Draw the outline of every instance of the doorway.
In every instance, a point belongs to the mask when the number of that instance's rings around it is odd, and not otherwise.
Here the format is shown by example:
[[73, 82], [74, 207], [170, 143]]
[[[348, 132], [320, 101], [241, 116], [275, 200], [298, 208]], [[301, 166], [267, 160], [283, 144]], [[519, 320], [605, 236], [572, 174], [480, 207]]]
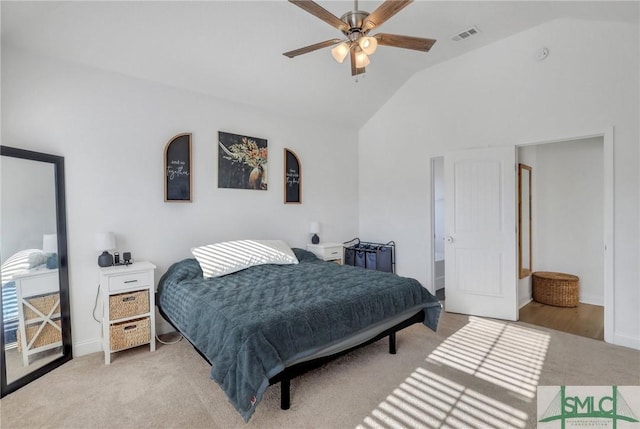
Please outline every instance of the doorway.
[[518, 147], [518, 162], [532, 167], [533, 271], [548, 271], [574, 274], [580, 277], [579, 306], [572, 308], [554, 307], [531, 301], [533, 289], [531, 276], [524, 277], [518, 282], [519, 294], [520, 320], [558, 330], [602, 340], [604, 336], [604, 286], [605, 256], [603, 243], [604, 219], [604, 160], [604, 136], [598, 136], [551, 143], [544, 143]]
[[[539, 146], [544, 148], [563, 147], [563, 143], [580, 145], [579, 142], [593, 138], [597, 139], [600, 152], [596, 161], [601, 172], [596, 179], [589, 184], [582, 179], [588, 175], [590, 180], [595, 178], [588, 164], [577, 164], [579, 174], [569, 177], [560, 179], [560, 183], [576, 183], [584, 189], [595, 188], [601, 193], [600, 202], [596, 204], [592, 202], [584, 212], [598, 211], [602, 219], [600, 226], [593, 229], [590, 234], [583, 234], [599, 246], [599, 257], [601, 272], [584, 276], [585, 280], [600, 282], [601, 294], [592, 305], [600, 306], [604, 328], [604, 340], [613, 344], [613, 315], [614, 311], [613, 300], [614, 281], [613, 274], [613, 250], [614, 246], [613, 225], [614, 214], [613, 197], [613, 127], [589, 134], [574, 134], [570, 137], [543, 140], [517, 145], [516, 149], [520, 150], [527, 147]], [[429, 290], [443, 292], [455, 279], [440, 278], [435, 269], [436, 261], [445, 261], [436, 250], [444, 242], [440, 230], [440, 218], [437, 214], [439, 208], [445, 206], [444, 183], [440, 167], [445, 157], [433, 157], [431, 161], [431, 262], [431, 282]], [[531, 276], [518, 282], [517, 306], [521, 308], [531, 301], [532, 293]], [[534, 254], [533, 271], [551, 270], [562, 271], [574, 271], [572, 266], [560, 268], [559, 257], [548, 259], [554, 261], [550, 268], [539, 265], [542, 261], [539, 254]], [[541, 231], [534, 226], [535, 235], [538, 242], [543, 232], [547, 238], [554, 236], [552, 231]], [[552, 254], [563, 247], [552, 241]], [[585, 298], [592, 303], [594, 295], [589, 292]], [[583, 213], [574, 211], [575, 217], [583, 219]], [[583, 252], [581, 248], [573, 252], [574, 256]], [[586, 286], [585, 291], [593, 291], [592, 286]], [[571, 214], [571, 206], [565, 210]], [[550, 190], [555, 190], [556, 186], [552, 186]], [[564, 171], [562, 164], [559, 171]], [[445, 255], [447, 260], [452, 255]], [[519, 161], [531, 162], [527, 159]]]

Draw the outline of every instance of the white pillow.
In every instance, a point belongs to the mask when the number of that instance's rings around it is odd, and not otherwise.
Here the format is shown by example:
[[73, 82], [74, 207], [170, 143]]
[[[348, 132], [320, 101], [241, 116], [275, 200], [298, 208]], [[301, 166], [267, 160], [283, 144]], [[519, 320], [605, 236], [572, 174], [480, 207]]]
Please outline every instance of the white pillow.
[[205, 278], [218, 277], [245, 269], [255, 265], [270, 264], [297, 264], [298, 260], [289, 246], [281, 240], [238, 240], [218, 243], [192, 248], [191, 252], [198, 262]]
[[39, 250], [34, 250], [33, 252], [29, 254], [28, 259], [29, 269], [37, 267], [37, 266], [45, 264], [47, 261], [48, 257], [43, 251]]

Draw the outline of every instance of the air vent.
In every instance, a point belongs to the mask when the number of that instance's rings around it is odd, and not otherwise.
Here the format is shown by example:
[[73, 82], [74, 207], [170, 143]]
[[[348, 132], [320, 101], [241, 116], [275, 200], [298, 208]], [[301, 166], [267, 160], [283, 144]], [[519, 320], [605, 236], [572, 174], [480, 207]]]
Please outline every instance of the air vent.
[[477, 27], [473, 26], [458, 33], [451, 37], [451, 39], [455, 41], [459, 41], [467, 39], [480, 33]]

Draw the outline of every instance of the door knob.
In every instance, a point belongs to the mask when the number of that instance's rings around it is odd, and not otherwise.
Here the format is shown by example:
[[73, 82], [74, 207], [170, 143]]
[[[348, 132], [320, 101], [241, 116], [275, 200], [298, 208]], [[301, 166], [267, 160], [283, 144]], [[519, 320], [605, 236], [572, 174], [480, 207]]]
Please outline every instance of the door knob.
[[447, 243], [453, 243], [454, 241], [453, 237], [451, 236], [446, 236], [445, 240], [446, 240]]

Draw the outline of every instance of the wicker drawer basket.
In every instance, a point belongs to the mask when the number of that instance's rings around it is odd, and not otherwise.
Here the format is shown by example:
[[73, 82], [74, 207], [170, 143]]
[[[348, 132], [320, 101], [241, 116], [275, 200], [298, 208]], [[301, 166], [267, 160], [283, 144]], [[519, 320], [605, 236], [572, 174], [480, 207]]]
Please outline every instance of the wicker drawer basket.
[[149, 290], [142, 290], [133, 292], [114, 295], [109, 296], [109, 320], [115, 320], [144, 314], [149, 312]]
[[[35, 349], [41, 347], [51, 344], [57, 343], [62, 341], [61, 330], [61, 320], [53, 322], [59, 327], [57, 328], [47, 322], [36, 338], [36, 334], [41, 325], [40, 323], [36, 324], [28, 325], [25, 328], [27, 345], [35, 339], [29, 350]], [[22, 346], [20, 330], [17, 330], [17, 344], [18, 352], [22, 354]]]
[[110, 326], [110, 347], [112, 351], [123, 349], [149, 343], [151, 339], [150, 332], [150, 317], [139, 319], [129, 321], [117, 323]]
[[[26, 298], [26, 301], [37, 310], [47, 316], [51, 313], [52, 315], [60, 313], [59, 302], [60, 304], [60, 298], [58, 293], [29, 298]], [[24, 318], [27, 321], [42, 317], [27, 305], [23, 304]]]
[[532, 276], [533, 282], [533, 299], [538, 302], [545, 304], [563, 307], [577, 307], [579, 300], [579, 279], [576, 275], [552, 272], [534, 272]]

